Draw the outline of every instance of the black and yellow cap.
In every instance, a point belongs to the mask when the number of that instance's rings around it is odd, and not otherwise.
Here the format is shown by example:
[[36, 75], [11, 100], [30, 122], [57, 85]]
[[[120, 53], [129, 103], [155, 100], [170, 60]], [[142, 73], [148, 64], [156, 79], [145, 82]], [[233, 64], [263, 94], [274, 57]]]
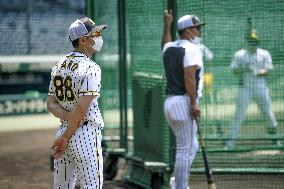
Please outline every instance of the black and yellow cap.
[[253, 41], [257, 42], [261, 41], [260, 40], [259, 36], [256, 30], [254, 29], [252, 29], [249, 33], [247, 37], [247, 40], [253, 42]]
[[96, 25], [94, 21], [87, 17], [83, 17], [85, 18], [78, 19], [74, 22], [73, 22], [69, 28], [69, 38], [72, 42], [73, 41], [77, 39], [82, 36], [89, 34], [87, 33], [96, 32], [100, 32], [106, 28], [106, 25]]

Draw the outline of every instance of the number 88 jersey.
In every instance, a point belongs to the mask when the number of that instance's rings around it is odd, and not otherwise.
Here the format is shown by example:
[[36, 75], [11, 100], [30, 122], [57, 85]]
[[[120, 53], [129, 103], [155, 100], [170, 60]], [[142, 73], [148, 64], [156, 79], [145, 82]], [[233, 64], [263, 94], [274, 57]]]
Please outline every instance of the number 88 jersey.
[[57, 63], [52, 69], [48, 95], [54, 96], [64, 109], [70, 111], [74, 110], [77, 106], [79, 96], [86, 95], [94, 95], [95, 97], [90, 106], [86, 115], [86, 120], [94, 122], [97, 126], [103, 127], [103, 122], [101, 114], [99, 109], [97, 100], [100, 95], [101, 79], [101, 70], [99, 66], [84, 54], [79, 52], [72, 52]]

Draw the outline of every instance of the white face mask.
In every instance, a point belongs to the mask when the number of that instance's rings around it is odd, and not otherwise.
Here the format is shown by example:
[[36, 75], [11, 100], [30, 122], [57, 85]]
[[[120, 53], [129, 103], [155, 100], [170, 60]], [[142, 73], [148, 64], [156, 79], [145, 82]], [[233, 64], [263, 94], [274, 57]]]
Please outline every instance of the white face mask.
[[197, 36], [190, 40], [192, 43], [197, 45], [201, 43], [202, 39], [203, 38]]
[[92, 47], [95, 51], [100, 51], [103, 45], [103, 40], [102, 36], [97, 37], [91, 38], [93, 39], [95, 43]]

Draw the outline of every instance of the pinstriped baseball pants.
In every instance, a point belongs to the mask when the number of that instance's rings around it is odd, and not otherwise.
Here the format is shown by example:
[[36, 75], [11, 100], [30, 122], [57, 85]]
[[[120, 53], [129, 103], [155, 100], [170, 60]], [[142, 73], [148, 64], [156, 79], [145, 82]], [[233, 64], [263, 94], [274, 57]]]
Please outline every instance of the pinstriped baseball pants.
[[[54, 161], [54, 189], [73, 189], [75, 186], [77, 178], [79, 179], [80, 183], [80, 188], [85, 189], [102, 189], [103, 181], [103, 163], [101, 143], [102, 137], [101, 133], [101, 129], [94, 126], [94, 124], [90, 122], [86, 122], [75, 131], [69, 142], [68, 147], [65, 153], [61, 158]], [[61, 125], [58, 129], [56, 135], [57, 138], [63, 134], [67, 127], [68, 126]]]
[[192, 118], [190, 112], [190, 100], [188, 96], [185, 95], [181, 96], [169, 96], [165, 101], [164, 106], [164, 110], [166, 118], [175, 136], [176, 142], [176, 150], [174, 172], [176, 189], [187, 189], [188, 185], [190, 167], [194, 159], [198, 149], [197, 132], [197, 126], [194, 121], [193, 125]]

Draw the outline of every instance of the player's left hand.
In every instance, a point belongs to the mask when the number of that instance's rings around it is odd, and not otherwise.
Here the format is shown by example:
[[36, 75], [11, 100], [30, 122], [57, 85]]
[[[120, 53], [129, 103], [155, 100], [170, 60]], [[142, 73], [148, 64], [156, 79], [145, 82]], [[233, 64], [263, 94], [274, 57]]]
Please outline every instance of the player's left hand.
[[199, 120], [201, 115], [201, 111], [199, 107], [197, 106], [199, 105], [194, 104], [196, 105], [192, 105], [191, 109], [191, 113], [193, 117], [195, 120]]
[[68, 144], [68, 139], [64, 136], [63, 135], [57, 139], [56, 140], [52, 146], [52, 147], [50, 148], [54, 150], [53, 155], [55, 159], [58, 159], [63, 156], [67, 148]]

